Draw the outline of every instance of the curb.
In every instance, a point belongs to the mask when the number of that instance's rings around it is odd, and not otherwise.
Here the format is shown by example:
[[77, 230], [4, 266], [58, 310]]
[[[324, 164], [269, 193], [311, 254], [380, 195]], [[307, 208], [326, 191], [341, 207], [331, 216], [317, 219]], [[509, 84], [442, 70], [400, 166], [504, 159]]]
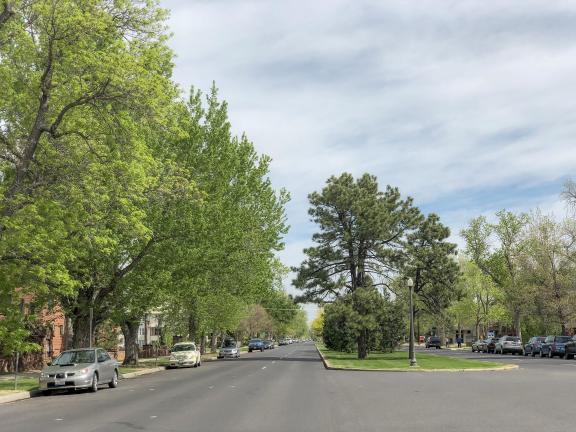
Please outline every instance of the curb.
[[[3, 404], [23, 400], [35, 397], [42, 395], [42, 392], [39, 390], [34, 390], [29, 392], [24, 391], [5, 395], [0, 395], [0, 404]], [[159, 367], [157, 368], [152, 368], [120, 375], [120, 379], [129, 379], [144, 375], [150, 374], [165, 370], [165, 367]]]
[[408, 373], [416, 373], [421, 372], [425, 373], [446, 372], [477, 372], [500, 371], [518, 370], [520, 366], [513, 364], [506, 364], [501, 367], [493, 367], [469, 369], [424, 369], [420, 368], [408, 369], [393, 369], [389, 368], [377, 369], [350, 368], [336, 367], [331, 366], [317, 346], [316, 348], [324, 365], [325, 369], [330, 370], [351, 371], [374, 372], [385, 372]]
[[123, 379], [128, 379], [140, 376], [154, 373], [165, 370], [166, 368], [162, 366], [163, 367], [151, 368], [145, 369], [140, 371], [132, 372], [124, 374], [121, 374], [120, 378]]
[[0, 395], [0, 404], [8, 403], [27, 399], [41, 395], [41, 392], [38, 390], [34, 390], [29, 392], [25, 391], [21, 392], [17, 392], [10, 394], [4, 395]]

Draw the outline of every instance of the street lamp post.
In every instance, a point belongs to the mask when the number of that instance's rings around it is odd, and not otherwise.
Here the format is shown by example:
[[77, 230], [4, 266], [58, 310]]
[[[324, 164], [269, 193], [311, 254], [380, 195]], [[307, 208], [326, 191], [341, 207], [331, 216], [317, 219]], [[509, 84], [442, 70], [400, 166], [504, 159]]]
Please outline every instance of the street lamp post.
[[414, 319], [413, 296], [413, 291], [414, 283], [412, 278], [408, 278], [407, 283], [409, 290], [409, 313], [410, 315], [409, 320], [410, 324], [409, 345], [409, 351], [410, 367], [416, 367], [417, 365], [414, 348]]

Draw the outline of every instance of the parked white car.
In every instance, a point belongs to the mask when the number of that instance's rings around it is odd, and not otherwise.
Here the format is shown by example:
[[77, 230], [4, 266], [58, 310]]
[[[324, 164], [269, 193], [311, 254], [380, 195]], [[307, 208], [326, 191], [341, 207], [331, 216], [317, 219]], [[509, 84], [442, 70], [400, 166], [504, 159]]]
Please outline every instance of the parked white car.
[[191, 342], [182, 342], [174, 345], [171, 351], [170, 359], [168, 368], [189, 367], [196, 367], [201, 366], [201, 355], [195, 344]]

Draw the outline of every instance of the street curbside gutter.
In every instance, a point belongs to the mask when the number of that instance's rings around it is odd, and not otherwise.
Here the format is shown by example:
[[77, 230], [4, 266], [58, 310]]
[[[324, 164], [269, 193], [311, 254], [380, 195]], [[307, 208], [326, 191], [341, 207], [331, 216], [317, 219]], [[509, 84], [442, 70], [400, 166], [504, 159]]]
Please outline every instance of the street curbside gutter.
[[[16, 392], [3, 395], [0, 395], [0, 404], [9, 403], [27, 399], [35, 397], [42, 395], [42, 392], [39, 390], [34, 390], [27, 392], [29, 391]], [[129, 379], [144, 375], [150, 374], [162, 371], [166, 369], [165, 367], [159, 367], [155, 368], [151, 368], [125, 374], [121, 374], [120, 377], [122, 379]]]
[[143, 369], [143, 370], [128, 373], [124, 374], [121, 374], [120, 378], [123, 379], [128, 379], [144, 375], [155, 373], [161, 371], [166, 370], [166, 367], [162, 366], [160, 367]]
[[32, 391], [28, 391], [16, 392], [8, 394], [0, 395], [0, 404], [8, 403], [31, 398], [39, 395], [42, 393], [38, 390], [34, 390]]
[[326, 370], [332, 370], [351, 371], [374, 372], [387, 372], [410, 373], [416, 373], [420, 372], [424, 373], [447, 372], [478, 372], [501, 371], [519, 370], [519, 366], [514, 364], [506, 364], [501, 367], [473, 368], [475, 369], [425, 369], [421, 368], [407, 369], [385, 368], [381, 369], [346, 368], [332, 366], [322, 353], [318, 346], [315, 346]]

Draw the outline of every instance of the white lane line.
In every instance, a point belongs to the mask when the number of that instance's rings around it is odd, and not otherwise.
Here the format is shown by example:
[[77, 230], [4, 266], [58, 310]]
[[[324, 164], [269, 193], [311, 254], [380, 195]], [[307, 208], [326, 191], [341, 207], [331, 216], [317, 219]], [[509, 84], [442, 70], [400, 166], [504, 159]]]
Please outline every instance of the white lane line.
[[149, 388], [149, 391], [155, 391], [155, 388]]
[[262, 370], [266, 369], [266, 366], [264, 366], [263, 365]]
[[228, 387], [232, 388], [236, 388], [236, 386], [235, 385], [231, 385]]
[[61, 418], [56, 418], [55, 421], [62, 421], [65, 419]]
[[153, 415], [149, 417], [151, 418], [149, 419], [155, 419], [158, 417], [154, 415]]
[[214, 388], [213, 384], [212, 386], [207, 387], [210, 389], [210, 390]]

